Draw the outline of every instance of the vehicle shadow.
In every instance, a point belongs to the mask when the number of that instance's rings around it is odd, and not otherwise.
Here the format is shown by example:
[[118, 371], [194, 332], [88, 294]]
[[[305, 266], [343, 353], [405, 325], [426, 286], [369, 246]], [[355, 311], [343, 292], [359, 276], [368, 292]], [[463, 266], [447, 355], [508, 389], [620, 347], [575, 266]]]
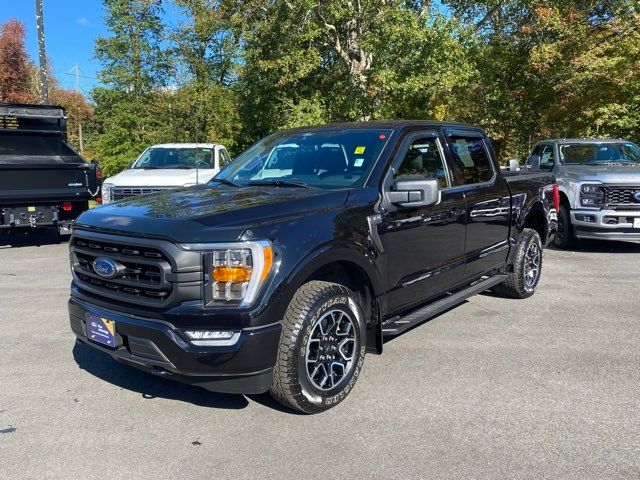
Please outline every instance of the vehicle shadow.
[[248, 405], [248, 401], [243, 395], [223, 394], [210, 392], [202, 388], [164, 379], [120, 363], [104, 353], [82, 343], [76, 342], [73, 351], [73, 357], [80, 368], [93, 375], [120, 388], [140, 393], [143, 398], [147, 399], [162, 398], [180, 401], [203, 407], [225, 409], [243, 409]]
[[31, 246], [40, 246], [64, 243], [68, 241], [69, 236], [59, 236], [57, 228], [39, 228], [35, 229], [26, 229], [22, 231], [0, 234], [0, 249], [11, 248], [17, 248]]
[[617, 241], [595, 240], [580, 240], [574, 247], [565, 250], [557, 248], [555, 245], [551, 244], [545, 248], [550, 250], [561, 252], [574, 252], [597, 253], [640, 253], [640, 243]]
[[143, 398], [147, 399], [162, 398], [180, 401], [202, 407], [222, 409], [242, 409], [247, 407], [250, 400], [264, 406], [287, 414], [302, 415], [302, 413], [291, 410], [275, 401], [268, 393], [251, 395], [227, 394], [211, 392], [199, 387], [176, 382], [169, 379], [161, 378], [116, 361], [108, 355], [85, 344], [76, 342], [73, 351], [73, 357], [80, 368], [104, 381], [108, 382], [121, 388], [140, 393]]

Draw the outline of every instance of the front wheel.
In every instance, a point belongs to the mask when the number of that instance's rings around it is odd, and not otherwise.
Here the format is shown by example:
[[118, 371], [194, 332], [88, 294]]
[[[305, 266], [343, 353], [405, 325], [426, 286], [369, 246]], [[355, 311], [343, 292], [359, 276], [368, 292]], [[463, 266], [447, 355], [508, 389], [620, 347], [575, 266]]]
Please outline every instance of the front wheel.
[[322, 281], [310, 281], [302, 286], [295, 294], [288, 308], [282, 323], [282, 331], [271, 391], [272, 396], [281, 403], [291, 408], [307, 413], [320, 413], [342, 402], [355, 385], [364, 361], [366, 327], [362, 309], [354, 293], [343, 285]]
[[566, 204], [562, 204], [558, 213], [558, 225], [554, 240], [554, 244], [557, 248], [564, 249], [570, 249], [575, 243], [575, 236], [572, 224], [571, 223], [570, 209]]
[[493, 288], [494, 292], [499, 295], [511, 298], [524, 299], [533, 295], [541, 277], [542, 269], [542, 253], [543, 249], [541, 239], [537, 231], [526, 227], [523, 231], [521, 241], [517, 248], [513, 270], [507, 277], [505, 282]]

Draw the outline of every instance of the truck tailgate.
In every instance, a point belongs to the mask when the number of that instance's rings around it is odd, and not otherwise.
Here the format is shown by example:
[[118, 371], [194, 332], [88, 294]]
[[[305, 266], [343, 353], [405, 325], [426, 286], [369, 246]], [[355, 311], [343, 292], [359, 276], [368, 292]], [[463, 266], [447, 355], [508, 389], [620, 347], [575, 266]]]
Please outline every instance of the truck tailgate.
[[75, 164], [19, 165], [0, 165], [0, 205], [16, 204], [23, 203], [27, 200], [37, 203], [57, 202], [62, 200], [85, 199], [90, 199], [89, 188], [96, 188], [88, 184], [88, 180], [91, 176], [89, 164]]

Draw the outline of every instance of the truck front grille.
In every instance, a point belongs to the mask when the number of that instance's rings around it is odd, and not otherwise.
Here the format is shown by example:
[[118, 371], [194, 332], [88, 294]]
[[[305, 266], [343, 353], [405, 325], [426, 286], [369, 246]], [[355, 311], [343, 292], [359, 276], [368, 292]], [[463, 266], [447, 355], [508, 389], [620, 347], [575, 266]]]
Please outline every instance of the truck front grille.
[[168, 187], [129, 187], [127, 188], [115, 188], [111, 190], [111, 193], [113, 201], [116, 201], [135, 196], [146, 194], [155, 193], [168, 189]]
[[[78, 287], [94, 295], [128, 303], [152, 307], [163, 307], [186, 300], [201, 298], [202, 274], [200, 253], [184, 251], [172, 243], [160, 240], [138, 239], [86, 232], [77, 228], [70, 242], [70, 257], [74, 281]], [[110, 259], [121, 269], [114, 278], [107, 278], [97, 273], [93, 263], [99, 258]]]
[[607, 207], [613, 210], [640, 210], [640, 202], [634, 198], [634, 194], [640, 191], [640, 186], [628, 186], [604, 186], [605, 198], [605, 203]]

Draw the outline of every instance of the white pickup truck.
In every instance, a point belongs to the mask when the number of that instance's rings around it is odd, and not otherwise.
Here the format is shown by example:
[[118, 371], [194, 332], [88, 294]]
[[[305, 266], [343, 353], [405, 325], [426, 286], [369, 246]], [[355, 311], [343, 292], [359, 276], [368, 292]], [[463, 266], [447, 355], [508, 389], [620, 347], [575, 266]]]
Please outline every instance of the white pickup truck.
[[151, 193], [166, 189], [191, 186], [207, 183], [223, 168], [232, 161], [225, 147], [219, 144], [207, 143], [175, 143], [154, 145], [148, 148], [125, 170], [105, 180], [102, 187], [102, 203], [109, 203], [137, 195]]

